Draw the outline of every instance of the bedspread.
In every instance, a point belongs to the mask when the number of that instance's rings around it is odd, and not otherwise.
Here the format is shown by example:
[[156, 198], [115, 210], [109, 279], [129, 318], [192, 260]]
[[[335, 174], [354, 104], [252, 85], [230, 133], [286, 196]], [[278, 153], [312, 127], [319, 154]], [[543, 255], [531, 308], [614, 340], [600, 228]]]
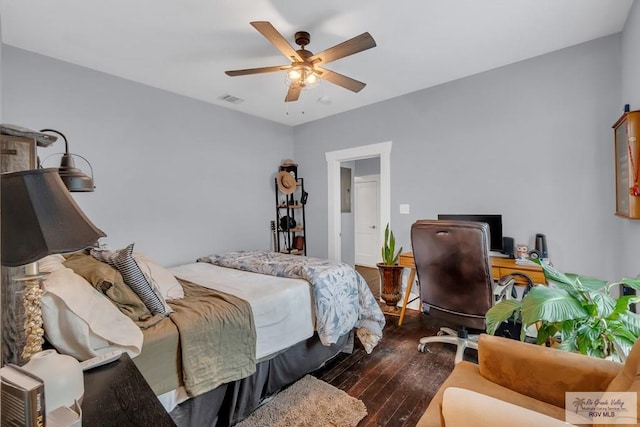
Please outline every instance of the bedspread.
[[199, 258], [198, 262], [208, 262], [219, 266], [275, 276], [304, 279], [311, 283], [316, 317], [316, 329], [322, 344], [327, 345], [337, 342], [338, 338], [355, 327], [358, 336], [366, 352], [370, 353], [382, 337], [382, 330], [385, 324], [385, 318], [376, 300], [363, 277], [349, 265], [325, 259], [263, 251], [240, 251], [221, 254], [216, 254]]

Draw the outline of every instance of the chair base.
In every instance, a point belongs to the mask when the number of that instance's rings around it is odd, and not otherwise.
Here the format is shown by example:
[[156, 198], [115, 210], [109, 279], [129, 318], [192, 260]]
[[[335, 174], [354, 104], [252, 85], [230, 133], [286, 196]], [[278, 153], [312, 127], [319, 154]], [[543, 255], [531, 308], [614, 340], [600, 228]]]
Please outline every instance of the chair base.
[[463, 360], [464, 351], [468, 348], [477, 350], [478, 348], [477, 342], [478, 338], [478, 335], [471, 334], [467, 334], [467, 332], [464, 328], [459, 331], [456, 331], [450, 328], [442, 327], [437, 334], [437, 336], [425, 337], [421, 338], [418, 345], [418, 351], [422, 353], [426, 352], [426, 344], [435, 342], [453, 344], [457, 346], [454, 362], [457, 364]]

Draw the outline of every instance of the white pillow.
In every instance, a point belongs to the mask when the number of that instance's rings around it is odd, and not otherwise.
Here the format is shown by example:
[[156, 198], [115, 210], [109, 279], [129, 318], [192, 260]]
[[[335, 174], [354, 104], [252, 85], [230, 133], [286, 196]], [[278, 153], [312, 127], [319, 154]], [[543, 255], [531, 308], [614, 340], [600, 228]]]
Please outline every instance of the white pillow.
[[61, 254], [55, 254], [53, 255], [49, 255], [39, 260], [38, 263], [39, 271], [44, 272], [52, 272], [61, 269], [65, 268], [62, 263], [66, 260]]
[[141, 352], [143, 341], [143, 333], [137, 325], [104, 296], [90, 285], [86, 280], [69, 269], [64, 267], [54, 269], [44, 280], [44, 293], [42, 297], [42, 310], [45, 335], [49, 341], [59, 352], [73, 356], [81, 361], [117, 349], [127, 351], [132, 358]]
[[174, 275], [167, 269], [155, 263], [146, 255], [139, 253], [133, 253], [133, 257], [136, 262], [143, 273], [152, 284], [158, 289], [165, 300], [180, 299], [184, 298], [184, 291], [181, 285]]

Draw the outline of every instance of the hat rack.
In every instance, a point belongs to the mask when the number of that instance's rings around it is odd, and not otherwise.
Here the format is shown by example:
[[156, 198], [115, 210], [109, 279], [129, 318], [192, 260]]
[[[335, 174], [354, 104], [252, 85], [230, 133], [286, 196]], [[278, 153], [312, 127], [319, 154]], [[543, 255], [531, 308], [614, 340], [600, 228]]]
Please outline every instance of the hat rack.
[[306, 226], [305, 207], [308, 195], [304, 188], [304, 179], [298, 176], [297, 164], [287, 158], [281, 165], [275, 179], [275, 193], [276, 221], [272, 223], [271, 227], [274, 234], [274, 250], [277, 252], [298, 255], [307, 255]]

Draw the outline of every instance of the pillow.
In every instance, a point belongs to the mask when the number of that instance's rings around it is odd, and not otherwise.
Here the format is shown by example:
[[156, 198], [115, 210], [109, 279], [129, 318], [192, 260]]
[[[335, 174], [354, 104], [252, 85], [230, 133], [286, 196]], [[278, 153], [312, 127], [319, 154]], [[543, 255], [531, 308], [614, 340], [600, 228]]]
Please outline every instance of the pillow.
[[138, 355], [142, 349], [143, 339], [142, 331], [133, 321], [123, 314], [106, 298], [96, 290], [86, 280], [64, 266], [51, 272], [43, 281], [42, 311], [45, 335], [50, 343], [61, 353], [72, 355], [78, 359], [83, 360], [118, 349], [128, 352], [132, 358]]
[[132, 289], [126, 285], [120, 273], [114, 268], [105, 263], [101, 262], [89, 255], [82, 253], [77, 253], [68, 257], [63, 264], [66, 267], [71, 269], [90, 283], [95, 288], [103, 294], [124, 314], [136, 323], [140, 328], [145, 329], [159, 322], [164, 317], [161, 315], [152, 315], [146, 306]]
[[65, 268], [62, 263], [66, 260], [61, 254], [55, 254], [53, 255], [49, 255], [43, 258], [38, 261], [38, 267], [40, 272], [50, 273], [56, 270]]
[[145, 276], [151, 283], [156, 284], [162, 296], [165, 300], [180, 299], [184, 298], [184, 291], [182, 286], [173, 274], [167, 269], [153, 262], [150, 258], [143, 254], [134, 252], [133, 257], [136, 262], [145, 275]]
[[166, 316], [170, 311], [160, 293], [146, 277], [132, 256], [134, 243], [132, 243], [125, 248], [114, 252], [103, 250], [91, 249], [90, 254], [100, 261], [105, 262], [118, 270], [121, 274], [125, 282], [139, 297], [152, 314], [160, 313]]

